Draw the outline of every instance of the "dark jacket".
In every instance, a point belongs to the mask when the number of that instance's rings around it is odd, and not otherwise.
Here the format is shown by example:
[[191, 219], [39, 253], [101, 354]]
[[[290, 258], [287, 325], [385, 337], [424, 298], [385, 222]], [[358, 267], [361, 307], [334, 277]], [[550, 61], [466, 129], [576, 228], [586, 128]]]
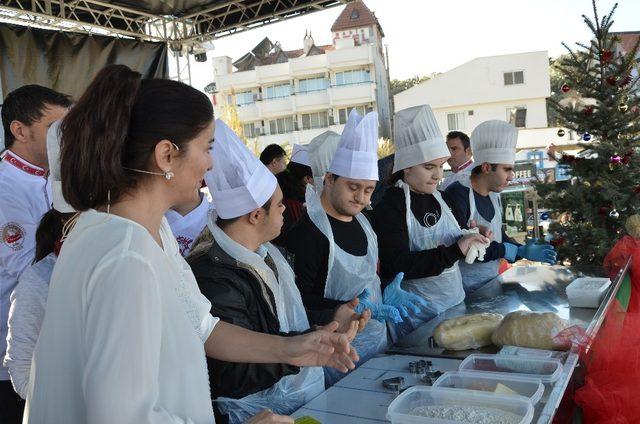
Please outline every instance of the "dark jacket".
[[[223, 321], [257, 332], [276, 335], [290, 336], [297, 333], [281, 333], [274, 300], [272, 292], [258, 274], [250, 267], [237, 261], [222, 250], [214, 240], [207, 249], [199, 249], [187, 258], [201, 291], [212, 304], [211, 313]], [[223, 396], [233, 398], [241, 398], [270, 387], [287, 375], [299, 373], [299, 368], [285, 364], [257, 364], [233, 363], [207, 358], [212, 397]]]

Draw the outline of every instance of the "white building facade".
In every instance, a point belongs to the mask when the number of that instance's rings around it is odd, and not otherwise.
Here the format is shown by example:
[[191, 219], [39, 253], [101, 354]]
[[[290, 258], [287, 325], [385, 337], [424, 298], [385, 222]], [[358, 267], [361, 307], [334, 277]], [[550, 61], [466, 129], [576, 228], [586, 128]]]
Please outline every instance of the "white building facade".
[[394, 95], [395, 111], [422, 104], [430, 104], [444, 136], [450, 131], [457, 130], [470, 134], [477, 125], [487, 120], [495, 119], [510, 122], [520, 130], [518, 148], [531, 148], [547, 146], [554, 139], [549, 137], [557, 130], [549, 129], [547, 123], [546, 100], [550, 95], [549, 59], [547, 51], [541, 51], [477, 58], [472, 60], [409, 89]]
[[[227, 106], [235, 102], [239, 119], [242, 123], [245, 137], [257, 140], [260, 149], [272, 143], [281, 145], [306, 144], [326, 130], [341, 132], [351, 109], [356, 109], [362, 114], [376, 110], [379, 114], [381, 136], [389, 137], [391, 130], [391, 118], [388, 71], [382, 51], [382, 30], [375, 16], [361, 1], [355, 1], [347, 5], [332, 27], [333, 45], [316, 47], [310, 34], [305, 35], [302, 50], [284, 51], [266, 39], [250, 53], [233, 63], [228, 56], [214, 58], [214, 69], [216, 89], [215, 98], [216, 115], [221, 116]], [[259, 51], [261, 45], [266, 47]]]

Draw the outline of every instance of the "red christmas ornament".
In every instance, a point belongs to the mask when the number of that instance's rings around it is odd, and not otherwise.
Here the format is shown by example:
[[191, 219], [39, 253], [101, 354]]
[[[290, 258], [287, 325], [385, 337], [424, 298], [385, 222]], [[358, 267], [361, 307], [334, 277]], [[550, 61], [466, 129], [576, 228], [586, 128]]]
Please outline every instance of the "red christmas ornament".
[[634, 193], [639, 194], [640, 194], [640, 186], [636, 186], [634, 189]]
[[561, 91], [564, 93], [568, 93], [566, 92], [570, 91], [570, 86], [566, 83], [561, 86]]
[[587, 116], [592, 116], [594, 111], [594, 107], [592, 106], [587, 106], [584, 110], [584, 114]]
[[613, 75], [611, 75], [606, 78], [606, 82], [610, 85], [615, 86], [617, 84], [617, 80], [615, 76]]
[[608, 208], [604, 206], [600, 206], [598, 210], [598, 214], [601, 216], [605, 216], [607, 213]]
[[605, 63], [607, 63], [611, 61], [613, 57], [613, 52], [609, 50], [606, 50], [601, 53], [601, 61]]
[[631, 82], [632, 79], [630, 75], [626, 75], [620, 82], [620, 87], [623, 87], [627, 85]]
[[627, 165], [631, 162], [631, 157], [626, 155], [622, 157], [622, 164]]

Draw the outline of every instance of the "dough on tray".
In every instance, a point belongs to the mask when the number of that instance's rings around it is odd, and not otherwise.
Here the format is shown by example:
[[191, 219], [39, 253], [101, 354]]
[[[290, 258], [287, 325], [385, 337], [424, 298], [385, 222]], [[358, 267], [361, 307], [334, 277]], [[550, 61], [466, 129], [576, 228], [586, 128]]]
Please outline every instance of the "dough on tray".
[[492, 335], [494, 331], [499, 325], [504, 316], [492, 313], [480, 313], [467, 315], [443, 321], [434, 329], [434, 339], [439, 346], [449, 350], [461, 350], [474, 349], [492, 344]]
[[522, 311], [516, 311], [506, 315], [500, 325], [493, 334], [492, 340], [494, 344], [498, 346], [509, 345], [531, 348], [551, 350], [561, 348], [553, 342], [553, 337], [568, 326], [567, 322], [556, 314], [552, 312], [543, 312], [545, 313]]

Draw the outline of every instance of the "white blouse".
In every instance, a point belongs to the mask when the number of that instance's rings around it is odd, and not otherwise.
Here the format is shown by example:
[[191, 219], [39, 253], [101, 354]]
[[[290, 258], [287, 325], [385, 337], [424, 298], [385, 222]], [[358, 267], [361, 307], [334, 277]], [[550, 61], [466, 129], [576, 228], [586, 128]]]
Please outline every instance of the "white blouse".
[[164, 249], [159, 246], [144, 227], [132, 221], [117, 216], [91, 210], [83, 213], [63, 246], [52, 275], [44, 321], [35, 350], [29, 383], [24, 423], [106, 424], [117, 423], [214, 423], [204, 348], [204, 343], [219, 320], [210, 315], [210, 303], [200, 292], [191, 270], [179, 253], [177, 244], [164, 218], [160, 232]]

